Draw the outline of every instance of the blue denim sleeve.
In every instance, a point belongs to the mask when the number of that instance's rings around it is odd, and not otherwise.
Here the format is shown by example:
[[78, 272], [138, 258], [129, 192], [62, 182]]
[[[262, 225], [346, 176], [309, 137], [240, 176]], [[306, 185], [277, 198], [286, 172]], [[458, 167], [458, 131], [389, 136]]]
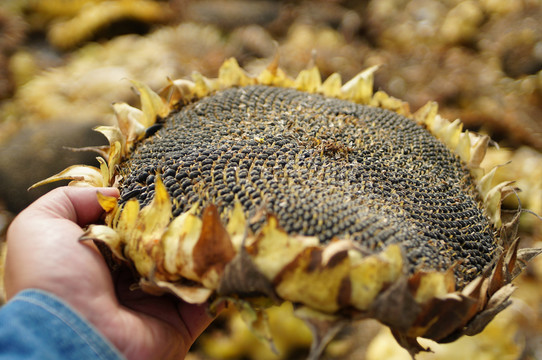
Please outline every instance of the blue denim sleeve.
[[65, 303], [52, 295], [42, 291], [33, 289], [25, 290], [18, 294], [0, 309], [0, 360], [9, 359], [56, 359], [75, 359], [79, 360], [90, 359], [124, 359], [117, 349], [112, 345], [88, 323]]

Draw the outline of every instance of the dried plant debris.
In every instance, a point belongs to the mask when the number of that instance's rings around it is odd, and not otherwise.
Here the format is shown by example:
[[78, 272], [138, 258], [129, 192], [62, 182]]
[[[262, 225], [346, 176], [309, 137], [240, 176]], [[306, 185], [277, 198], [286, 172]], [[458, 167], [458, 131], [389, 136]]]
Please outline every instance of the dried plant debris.
[[24, 38], [26, 28], [24, 22], [19, 16], [13, 15], [0, 7], [0, 101], [11, 96], [15, 89], [14, 80], [9, 70], [10, 59]]
[[121, 191], [120, 199], [97, 196], [107, 214], [105, 225], [91, 225], [81, 240], [97, 240], [106, 243], [116, 257], [133, 265], [141, 277], [139, 286], [152, 293], [170, 292], [191, 303], [229, 299], [240, 308], [255, 330], [267, 337], [260, 314], [261, 298], [277, 303], [289, 300], [314, 332], [311, 357], [315, 358], [341, 326], [352, 319], [373, 318], [390, 327], [397, 341], [412, 353], [423, 350], [416, 339], [422, 337], [444, 342], [479, 333], [495, 315], [508, 306], [514, 287], [510, 282], [540, 250], [518, 249], [517, 216], [510, 220], [501, 218], [501, 201], [516, 190], [510, 180], [491, 187], [495, 169], [486, 172], [480, 167], [490, 138], [463, 131], [460, 120], [451, 122], [438, 115], [436, 104], [430, 102], [412, 115], [407, 104], [382, 92], [373, 93], [373, 67], [363, 71], [344, 84], [336, 73], [323, 80], [316, 66], [302, 71], [292, 79], [273, 62], [257, 76], [249, 76], [232, 58], [223, 64], [215, 80], [195, 73], [192, 80], [175, 80], [158, 94], [140, 82], [132, 81], [141, 98], [141, 110], [118, 102], [114, 107], [119, 125], [96, 128], [109, 139], [109, 148], [99, 148], [101, 168], [75, 165], [41, 183], [70, 178], [73, 185], [116, 186]]
[[507, 14], [505, 16], [493, 17], [480, 29], [481, 33], [477, 35], [477, 42], [481, 52], [490, 54], [496, 58], [499, 62], [506, 75], [512, 78], [519, 78], [526, 75], [533, 75], [542, 70], [542, 50], [540, 44], [542, 40], [542, 8], [539, 6], [532, 6], [525, 9]]
[[200, 23], [212, 24], [224, 29], [232, 29], [253, 24], [265, 25], [274, 21], [280, 15], [281, 6], [280, 2], [265, 0], [256, 1], [244, 0], [230, 0], [226, 1], [216, 0], [203, 0], [195, 1], [173, 0], [173, 8], [178, 8], [179, 15], [183, 18]]
[[[90, 119], [100, 119], [110, 113], [110, 105], [111, 99], [128, 102], [136, 101], [129, 86], [119, 86], [129, 78], [137, 78], [155, 88], [165, 85], [168, 76], [188, 76], [193, 70], [209, 74], [215, 73], [229, 53], [219, 31], [212, 27], [188, 23], [184, 23], [177, 26], [161, 29], [145, 37], [134, 35], [120, 36], [104, 44], [89, 44], [72, 53], [70, 61], [63, 65], [46, 71], [28, 81], [24, 86], [19, 88], [11, 101], [0, 108], [0, 115], [4, 120], [19, 124], [26, 122], [47, 122], [70, 119], [74, 122], [81, 122]], [[6, 139], [6, 132], [3, 128], [0, 140]], [[156, 57], [157, 52], [164, 56]]]
[[124, 0], [116, 1], [94, 0], [79, 0], [67, 2], [62, 0], [36, 0], [28, 3], [26, 11], [33, 14], [29, 21], [33, 27], [46, 29], [49, 42], [58, 49], [67, 50], [82, 44], [87, 41], [103, 37], [110, 38], [120, 34], [131, 33], [146, 33], [152, 24], [168, 23], [172, 15], [169, 5], [165, 2], [146, 0]]
[[[265, 310], [270, 332], [276, 352], [264, 342], [260, 341], [255, 333], [248, 326], [241, 313], [231, 307], [222, 312], [211, 328], [207, 329], [197, 341], [194, 346], [196, 350], [191, 352], [195, 354], [202, 354], [200, 358], [221, 359], [255, 359], [268, 360], [291, 359], [302, 359], [307, 357], [312, 341], [312, 335], [310, 329], [302, 320], [295, 316], [292, 304], [287, 301], [278, 306], [274, 306]], [[320, 357], [324, 359], [363, 359], [366, 348], [383, 327], [375, 320], [370, 319], [361, 321], [349, 322], [334, 338], [328, 345]]]
[[207, 331], [198, 341], [199, 348], [208, 356], [214, 359], [239, 359], [243, 358], [269, 360], [274, 360], [297, 354], [306, 356], [312, 340], [312, 336], [308, 327], [299, 319], [294, 316], [291, 303], [285, 302], [279, 306], [270, 307], [265, 312], [274, 344], [278, 354], [264, 342], [260, 341], [247, 325], [241, 314], [232, 308], [227, 309], [220, 317], [219, 322], [224, 320], [224, 331]]
[[430, 100], [437, 101], [442, 107], [442, 114], [451, 119], [460, 117], [468, 129], [485, 129], [496, 139], [506, 139], [510, 146], [528, 145], [542, 150], [542, 122], [542, 110], [540, 106], [542, 95], [542, 67], [541, 42], [542, 6], [540, 1], [447, 1], [417, 0], [408, 2], [399, 0], [371, 1], [367, 7], [367, 35], [376, 46], [366, 58], [373, 61], [366, 64], [379, 63], [386, 64], [385, 70], [378, 73], [375, 80], [377, 87], [383, 89], [391, 95], [405, 100], [415, 109]]

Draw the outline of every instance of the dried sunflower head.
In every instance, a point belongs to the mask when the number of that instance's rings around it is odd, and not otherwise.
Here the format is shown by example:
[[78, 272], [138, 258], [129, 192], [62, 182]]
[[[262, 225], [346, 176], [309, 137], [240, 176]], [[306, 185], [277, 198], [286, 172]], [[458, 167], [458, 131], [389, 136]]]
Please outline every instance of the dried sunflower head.
[[140, 285], [149, 292], [172, 292], [187, 302], [200, 303], [210, 298], [231, 299], [252, 316], [256, 326], [261, 298], [295, 303], [297, 314], [307, 320], [315, 331], [314, 356], [344, 320], [373, 317], [390, 327], [398, 341], [413, 353], [422, 350], [415, 338], [424, 337], [442, 342], [451, 341], [464, 334], [475, 335], [508, 304], [513, 288], [510, 282], [538, 250], [518, 250], [514, 221], [502, 223], [500, 209], [502, 198], [515, 190], [509, 181], [490, 188], [494, 170], [484, 173], [480, 166], [490, 139], [463, 131], [460, 121], [449, 122], [439, 116], [434, 102], [411, 114], [407, 104], [382, 92], [372, 93], [374, 68], [365, 70], [343, 85], [337, 73], [322, 82], [317, 68], [302, 71], [295, 79], [288, 77], [273, 63], [257, 77], [248, 76], [232, 58], [224, 63], [216, 80], [194, 75], [193, 81], [174, 80], [158, 95], [139, 82], [133, 82], [141, 97], [141, 110], [122, 104], [114, 104], [119, 126], [96, 128], [108, 138], [111, 146], [102, 150], [101, 167], [73, 166], [43, 182], [69, 178], [75, 185], [118, 186], [121, 198], [98, 197], [107, 214], [106, 225], [92, 225], [83, 238], [105, 242], [116, 257], [132, 264], [141, 276]]

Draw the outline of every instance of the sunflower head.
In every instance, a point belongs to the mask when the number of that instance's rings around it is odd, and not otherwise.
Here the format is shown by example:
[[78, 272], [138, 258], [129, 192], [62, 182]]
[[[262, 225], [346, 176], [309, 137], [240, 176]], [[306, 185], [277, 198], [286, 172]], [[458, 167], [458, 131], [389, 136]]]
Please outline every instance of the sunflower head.
[[316, 66], [301, 72], [295, 79], [286, 75], [274, 62], [256, 77], [244, 72], [233, 58], [223, 63], [217, 79], [210, 79], [196, 73], [191, 80], [174, 80], [157, 94], [138, 81], [132, 81], [141, 98], [141, 110], [125, 104], [113, 104], [119, 125], [97, 127], [111, 143], [107, 149], [101, 149], [100, 168], [76, 165], [46, 180], [71, 179], [74, 185], [117, 186], [121, 193], [119, 200], [99, 195], [99, 200], [107, 214], [105, 225], [91, 225], [83, 238], [105, 242], [116, 257], [130, 264], [139, 272], [141, 288], [153, 293], [170, 292], [191, 303], [227, 299], [237, 304], [252, 319], [257, 319], [262, 304], [293, 302], [297, 313], [315, 328], [314, 356], [322, 349], [332, 332], [347, 319], [374, 318], [390, 327], [399, 343], [414, 353], [421, 350], [415, 338], [424, 337], [443, 342], [480, 332], [495, 315], [509, 305], [513, 286], [510, 282], [539, 250], [519, 249], [516, 234], [518, 215], [508, 222], [501, 218], [501, 201], [516, 190], [509, 181], [490, 187], [495, 170], [486, 173], [480, 168], [490, 138], [463, 131], [460, 120], [451, 122], [438, 115], [436, 103], [429, 103], [413, 114], [405, 102], [373, 90], [373, 66], [344, 84], [337, 73], [323, 81]]

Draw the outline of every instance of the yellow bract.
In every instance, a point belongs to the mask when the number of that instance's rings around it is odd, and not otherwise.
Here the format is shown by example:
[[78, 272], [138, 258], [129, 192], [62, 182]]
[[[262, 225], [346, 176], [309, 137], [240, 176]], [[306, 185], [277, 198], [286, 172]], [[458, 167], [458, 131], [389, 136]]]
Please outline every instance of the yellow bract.
[[349, 256], [353, 265], [350, 272], [351, 294], [351, 301], [352, 305], [361, 310], [367, 310], [373, 301], [383, 288], [383, 287], [396, 281], [402, 275], [403, 265], [403, 258], [399, 245], [391, 245], [379, 254], [365, 257], [361, 256], [359, 252], [353, 251], [349, 251]]
[[249, 247], [248, 252], [254, 256], [256, 266], [270, 279], [275, 278], [282, 269], [296, 258], [299, 253], [305, 248], [309, 246], [315, 246], [319, 243], [317, 238], [301, 237], [297, 239], [291, 237], [278, 227], [277, 221], [275, 217], [270, 217], [267, 223], [262, 228], [258, 237], [253, 245]]

